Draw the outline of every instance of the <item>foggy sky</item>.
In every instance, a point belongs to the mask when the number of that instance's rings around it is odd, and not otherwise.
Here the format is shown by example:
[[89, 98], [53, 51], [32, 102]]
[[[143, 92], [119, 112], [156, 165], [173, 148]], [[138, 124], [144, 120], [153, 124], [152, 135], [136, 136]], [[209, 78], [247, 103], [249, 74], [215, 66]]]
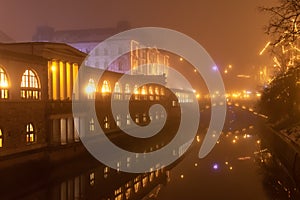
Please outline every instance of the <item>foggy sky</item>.
[[275, 1], [269, 0], [153, 0], [149, 1], [143, 0], [21, 0], [0, 0], [0, 29], [13, 38], [18, 41], [30, 41], [38, 25], [48, 25], [53, 27], [57, 30], [79, 29], [109, 27], [114, 27], [119, 20], [128, 20], [132, 27], [155, 26], [169, 28], [179, 31], [197, 40], [208, 52], [219, 66], [221, 69], [231, 63], [236, 70], [243, 72], [250, 70], [251, 66], [265, 64], [269, 62], [267, 56], [258, 56], [258, 53], [269, 39], [263, 32], [263, 26], [266, 25], [268, 17], [258, 12], [257, 6], [267, 5]]

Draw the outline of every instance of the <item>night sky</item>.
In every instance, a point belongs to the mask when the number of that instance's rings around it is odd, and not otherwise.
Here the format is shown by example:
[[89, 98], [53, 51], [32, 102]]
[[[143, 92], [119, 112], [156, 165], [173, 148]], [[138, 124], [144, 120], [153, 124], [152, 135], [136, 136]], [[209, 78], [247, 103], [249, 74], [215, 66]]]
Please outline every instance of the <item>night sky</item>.
[[128, 20], [132, 27], [155, 26], [173, 29], [181, 32], [197, 40], [210, 54], [220, 68], [224, 68], [230, 64], [239, 72], [248, 72], [252, 66], [260, 66], [271, 62], [269, 56], [259, 56], [258, 53], [264, 46], [269, 39], [264, 33], [263, 27], [267, 24], [268, 16], [263, 14], [258, 11], [258, 6], [266, 5], [267, 7], [276, 0], [175, 0], [153, 0], [149, 1], [141, 0], [26, 0], [22, 1], [16, 0], [0, 0], [1, 4], [0, 9], [0, 30], [4, 32], [17, 41], [30, 41], [36, 29], [36, 26], [43, 25], [53, 26], [56, 30], [82, 29], [108, 27], [112, 27], [116, 26], [117, 22], [123, 20]]

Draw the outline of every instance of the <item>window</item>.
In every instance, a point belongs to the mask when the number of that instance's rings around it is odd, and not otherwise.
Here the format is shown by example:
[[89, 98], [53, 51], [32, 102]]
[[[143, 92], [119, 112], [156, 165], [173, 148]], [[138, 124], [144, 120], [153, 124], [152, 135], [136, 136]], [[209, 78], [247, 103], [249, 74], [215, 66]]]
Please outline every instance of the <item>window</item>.
[[129, 84], [125, 84], [125, 93], [128, 94], [130, 93], [130, 88]]
[[106, 115], [104, 118], [104, 127], [105, 129], [109, 129], [110, 127], [109, 120], [108, 122], [108, 118]]
[[119, 82], [117, 82], [115, 83], [114, 92], [117, 93], [121, 93], [121, 88]]
[[137, 85], [134, 85], [134, 94], [139, 94], [138, 87]]
[[0, 67], [0, 99], [7, 99], [8, 97], [8, 79], [6, 74], [4, 70]]
[[37, 76], [36, 75], [32, 70], [26, 70], [23, 75], [22, 77], [21, 88], [21, 98], [26, 99], [40, 99], [40, 87]]
[[111, 93], [111, 89], [108, 81], [106, 80], [104, 80], [103, 83], [101, 91], [103, 93]]
[[135, 116], [135, 123], [138, 123], [136, 124], [140, 123], [139, 116], [137, 113]]
[[164, 88], [162, 88], [160, 89], [160, 93], [163, 97], [165, 94]]
[[95, 131], [95, 127], [94, 120], [92, 117], [89, 123], [89, 128], [90, 132], [94, 132]]
[[26, 125], [26, 143], [32, 143], [36, 141], [35, 134], [35, 132], [34, 127], [32, 123], [30, 123]]
[[95, 182], [95, 174], [94, 173], [90, 173], [89, 177], [90, 179], [90, 186], [94, 186]]
[[155, 87], [155, 95], [159, 95], [159, 88], [157, 87]]
[[86, 90], [88, 100], [89, 99], [95, 99], [95, 95], [96, 89], [95, 83], [93, 79], [89, 79], [88, 85], [87, 86], [85, 90]]
[[131, 118], [130, 114], [127, 114], [126, 124], [129, 125], [131, 124]]
[[121, 116], [118, 114], [116, 117], [116, 125], [119, 127], [121, 127]]
[[147, 120], [147, 116], [144, 112], [143, 117], [143, 122], [146, 122]]
[[130, 86], [127, 82], [127, 84], [125, 84], [125, 89], [124, 90], [125, 96], [125, 100], [129, 100], [130, 98]]
[[139, 89], [137, 85], [134, 85], [134, 88], [133, 93], [135, 94], [134, 97], [135, 95], [135, 100], [139, 100]]
[[121, 87], [119, 83], [120, 82], [116, 82], [115, 84], [114, 91], [114, 99], [121, 100], [121, 94], [122, 90], [121, 92]]
[[0, 130], [0, 148], [4, 147], [3, 146], [3, 134], [1, 128]]

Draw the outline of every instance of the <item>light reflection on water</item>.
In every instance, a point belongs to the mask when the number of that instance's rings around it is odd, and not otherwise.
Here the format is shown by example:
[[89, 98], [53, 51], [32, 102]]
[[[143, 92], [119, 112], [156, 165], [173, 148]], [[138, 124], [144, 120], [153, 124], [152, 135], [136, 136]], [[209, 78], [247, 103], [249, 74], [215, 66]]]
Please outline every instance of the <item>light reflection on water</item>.
[[[273, 152], [268, 149], [261, 137], [257, 135], [259, 131], [253, 121], [240, 123], [235, 127], [236, 120], [235, 113], [232, 112], [232, 117], [227, 120], [230, 126], [226, 126], [212, 152], [204, 159], [198, 159], [198, 152], [203, 140], [203, 134], [198, 134], [192, 146], [180, 161], [165, 169], [159, 170], [154, 170], [150, 173], [142, 174], [132, 174], [120, 172], [100, 164], [91, 157], [80, 158], [76, 161], [68, 162], [60, 166], [40, 166], [36, 163], [31, 163], [24, 167], [1, 173], [0, 191], [3, 199], [47, 199], [51, 200], [62, 199], [113, 199], [117, 200], [128, 199], [248, 199], [300, 199], [299, 193], [290, 177], [285, 171], [283, 165]], [[152, 148], [159, 148], [159, 144]], [[132, 159], [126, 160], [129, 164]]]

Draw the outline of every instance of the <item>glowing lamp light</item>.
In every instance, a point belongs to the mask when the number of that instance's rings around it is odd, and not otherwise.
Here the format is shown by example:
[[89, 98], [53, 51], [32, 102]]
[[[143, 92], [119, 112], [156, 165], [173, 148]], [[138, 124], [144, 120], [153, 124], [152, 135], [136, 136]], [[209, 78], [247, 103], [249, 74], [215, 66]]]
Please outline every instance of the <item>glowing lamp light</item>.
[[213, 66], [212, 69], [214, 71], [218, 71], [218, 67], [217, 66]]
[[214, 164], [213, 165], [213, 170], [218, 170], [219, 169], [219, 165], [216, 163]]

